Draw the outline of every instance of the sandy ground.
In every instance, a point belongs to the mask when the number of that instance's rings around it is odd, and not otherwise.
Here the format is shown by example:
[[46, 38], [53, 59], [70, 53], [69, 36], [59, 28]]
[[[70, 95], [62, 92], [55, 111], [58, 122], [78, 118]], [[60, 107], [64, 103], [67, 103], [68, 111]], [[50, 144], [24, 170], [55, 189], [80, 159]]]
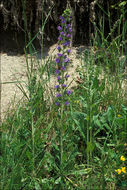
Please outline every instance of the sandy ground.
[[[23, 86], [25, 86], [25, 82], [27, 83], [26, 71], [27, 71], [25, 56], [26, 55], [19, 55], [13, 53], [13, 52], [7, 53], [9, 54], [3, 53], [1, 55], [1, 72], [2, 90], [1, 107], [2, 119], [5, 116], [9, 107], [15, 106], [16, 103], [22, 99], [23, 95], [19, 88], [15, 85], [18, 84], [17, 81], [20, 81]], [[79, 47], [71, 49], [71, 53], [70, 58], [72, 59], [72, 63], [70, 67], [68, 68], [68, 72], [71, 77], [70, 77], [68, 82], [71, 82], [72, 80], [77, 78], [77, 75], [75, 71], [77, 67], [81, 64], [82, 60], [78, 58], [82, 56], [78, 56], [83, 52], [86, 47], [82, 46]], [[44, 53], [45, 59], [48, 59], [49, 56], [52, 57], [57, 54], [56, 48], [56, 44], [47, 49], [45, 49]], [[56, 79], [52, 77], [51, 82], [51, 86], [54, 86], [55, 82], [56, 84]], [[75, 85], [75, 82], [74, 82], [70, 86]], [[38, 53], [38, 57], [40, 60], [40, 56]], [[126, 87], [127, 89], [127, 85], [126, 83]]]
[[[25, 55], [18, 55], [12, 52], [7, 53], [1, 53], [1, 80], [2, 84], [1, 105], [1, 112], [2, 120], [6, 114], [9, 107], [12, 107], [22, 99], [23, 95], [19, 88], [15, 85], [18, 84], [17, 81], [20, 81], [22, 85], [26, 86], [25, 85], [25, 82], [27, 82], [26, 72], [27, 70], [26, 64]], [[76, 78], [75, 72], [74, 72], [78, 65], [79, 65], [80, 61], [77, 56], [77, 50], [76, 48], [72, 48], [71, 54], [70, 58], [74, 61], [73, 66], [71, 65], [68, 71], [71, 76], [70, 80], [69, 78], [69, 82], [71, 81], [73, 76]], [[57, 53], [59, 52], [53, 50], [56, 49], [56, 44], [45, 50], [44, 53], [45, 59], [52, 55], [53, 56]], [[52, 83], [53, 87], [55, 82], [55, 78], [53, 78], [52, 81], [53, 85]], [[78, 55], [80, 50], [81, 52], [82, 50], [82, 48], [78, 48]], [[40, 54], [38, 57], [39, 57], [40, 60]]]
[[12, 102], [14, 102], [18, 100], [22, 97], [22, 94], [18, 87], [16, 86], [17, 82], [18, 81], [22, 81], [26, 80], [25, 73], [26, 69], [25, 64], [25, 59], [24, 55], [14, 55], [12, 52], [10, 55], [6, 54], [2, 53], [4, 54], [1, 54], [1, 75], [2, 87], [1, 100], [1, 108], [2, 118], [3, 116], [3, 115], [9, 107], [13, 105]]

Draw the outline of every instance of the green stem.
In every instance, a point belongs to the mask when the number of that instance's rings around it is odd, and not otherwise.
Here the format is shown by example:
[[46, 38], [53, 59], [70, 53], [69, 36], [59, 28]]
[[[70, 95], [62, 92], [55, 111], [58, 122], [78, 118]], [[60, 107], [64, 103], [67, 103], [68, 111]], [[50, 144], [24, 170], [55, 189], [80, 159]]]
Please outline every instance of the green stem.
[[60, 156], [61, 164], [60, 168], [61, 172], [61, 176], [62, 178], [63, 171], [62, 167], [63, 169], [63, 105], [64, 107], [63, 103], [62, 106], [60, 116], [61, 116], [60, 121], [61, 119], [60, 124]]
[[[89, 109], [88, 107], [87, 117], [88, 115], [87, 126], [87, 146], [88, 148], [89, 140], [89, 119], [90, 119], [89, 115], [90, 117], [89, 113]], [[87, 165], [89, 165], [90, 161], [89, 154], [89, 150], [87, 150]], [[89, 84], [89, 68], [87, 68], [87, 80]], [[89, 104], [89, 93], [88, 95], [88, 106]]]
[[[89, 122], [87, 120], [87, 147], [89, 143]], [[87, 165], [89, 165], [89, 152], [87, 150]]]
[[34, 177], [35, 174], [35, 159], [34, 161], [35, 153], [35, 148], [34, 135], [34, 129], [35, 131], [34, 126], [33, 117], [33, 113], [31, 113], [32, 115], [32, 119], [31, 117], [32, 123], [32, 158], [33, 170], [32, 172]]

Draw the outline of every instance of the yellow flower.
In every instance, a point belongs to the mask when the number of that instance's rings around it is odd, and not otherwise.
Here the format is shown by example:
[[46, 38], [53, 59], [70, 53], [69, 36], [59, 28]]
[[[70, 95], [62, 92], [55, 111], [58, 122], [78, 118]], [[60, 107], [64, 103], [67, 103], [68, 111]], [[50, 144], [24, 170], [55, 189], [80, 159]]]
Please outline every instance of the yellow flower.
[[121, 117], [120, 113], [119, 115], [118, 113], [117, 117]]
[[119, 174], [121, 174], [122, 170], [120, 169], [114, 171], [117, 172]]
[[120, 174], [121, 174], [121, 171], [123, 170], [119, 169], [118, 169], [117, 173]]
[[123, 156], [121, 156], [120, 159], [121, 161], [125, 161], [125, 157]]
[[126, 167], [121, 167], [121, 172], [126, 173]]

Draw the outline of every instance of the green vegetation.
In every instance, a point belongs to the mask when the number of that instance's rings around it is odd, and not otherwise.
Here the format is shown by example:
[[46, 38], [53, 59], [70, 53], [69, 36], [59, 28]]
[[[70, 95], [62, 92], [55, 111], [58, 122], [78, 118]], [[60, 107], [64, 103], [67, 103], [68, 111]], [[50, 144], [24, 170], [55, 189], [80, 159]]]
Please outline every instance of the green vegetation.
[[[83, 54], [80, 67], [76, 71], [79, 75], [79, 80], [76, 86], [71, 89], [72, 93], [69, 96], [69, 105], [65, 107], [59, 107], [55, 105], [56, 98], [54, 94], [55, 89], [52, 89], [49, 83], [52, 78], [52, 73], [54, 69], [50, 72], [50, 59], [47, 61], [41, 60], [41, 63], [37, 57], [36, 62], [32, 60], [33, 52], [36, 53], [29, 34], [29, 42], [25, 48], [28, 82], [26, 85], [28, 92], [27, 94], [21, 83], [17, 84], [24, 94], [25, 101], [19, 105], [8, 114], [1, 126], [0, 165], [1, 190], [6, 190], [85, 190], [104, 190], [127, 189], [127, 95], [124, 86], [126, 82], [125, 63], [126, 57], [125, 53], [127, 50], [126, 43], [127, 21], [123, 21], [125, 13], [124, 8], [119, 21], [109, 28], [111, 32], [105, 37], [104, 32], [104, 24], [103, 19], [99, 21], [100, 26], [95, 26], [95, 35], [91, 42], [91, 48], [85, 50]], [[28, 63], [28, 50], [31, 56], [31, 64]], [[117, 37], [112, 38], [114, 32], [117, 28]], [[42, 25], [42, 36], [44, 27]], [[110, 13], [107, 18], [110, 19]], [[52, 66], [54, 61], [51, 61]]]

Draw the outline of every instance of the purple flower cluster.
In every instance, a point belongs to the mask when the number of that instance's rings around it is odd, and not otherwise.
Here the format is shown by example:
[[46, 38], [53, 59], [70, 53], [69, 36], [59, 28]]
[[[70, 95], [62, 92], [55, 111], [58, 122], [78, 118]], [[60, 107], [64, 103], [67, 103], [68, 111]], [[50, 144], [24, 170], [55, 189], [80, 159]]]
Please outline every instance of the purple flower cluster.
[[57, 49], [58, 51], [56, 61], [57, 67], [56, 71], [57, 83], [59, 84], [55, 85], [56, 92], [57, 90], [56, 99], [57, 97], [56, 105], [59, 106], [64, 102], [65, 105], [69, 105], [68, 97], [71, 93], [71, 91], [67, 89], [67, 85], [65, 83], [68, 79], [69, 76], [66, 70], [67, 67], [70, 62], [70, 60], [67, 56], [69, 55], [71, 51], [69, 47], [70, 46], [70, 42], [71, 34], [72, 30], [70, 22], [71, 21], [70, 10], [68, 9], [66, 9], [63, 14], [60, 18], [61, 23], [57, 28], [59, 32], [58, 43]]

